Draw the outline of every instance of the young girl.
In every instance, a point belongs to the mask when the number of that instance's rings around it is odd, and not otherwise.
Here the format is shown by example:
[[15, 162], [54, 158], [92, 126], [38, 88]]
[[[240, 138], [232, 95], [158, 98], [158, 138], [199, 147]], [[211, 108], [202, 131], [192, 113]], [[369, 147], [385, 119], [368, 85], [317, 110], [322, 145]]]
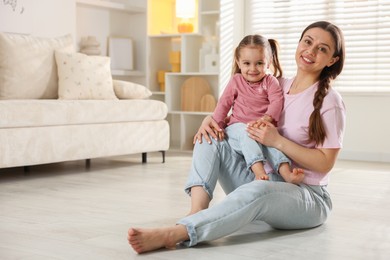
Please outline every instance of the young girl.
[[[273, 123], [278, 122], [283, 105], [283, 94], [277, 79], [273, 75], [267, 74], [271, 66], [274, 68], [274, 75], [282, 76], [282, 71], [278, 62], [277, 42], [272, 39], [267, 39], [260, 35], [249, 35], [244, 37], [236, 48], [234, 54], [232, 77], [219, 100], [212, 117], [217, 122], [221, 129], [225, 129], [230, 146], [237, 152], [243, 155], [247, 164], [248, 169], [250, 168], [255, 175], [255, 179], [260, 180], [269, 180], [263, 165], [267, 160], [273, 165], [274, 169], [280, 173], [286, 182], [297, 184], [301, 182], [304, 176], [302, 169], [294, 169], [292, 173], [290, 170], [290, 160], [282, 153], [274, 148], [263, 146], [249, 137], [246, 131], [246, 124], [260, 119]], [[232, 111], [231, 115], [227, 118], [228, 114], [231, 109]]]

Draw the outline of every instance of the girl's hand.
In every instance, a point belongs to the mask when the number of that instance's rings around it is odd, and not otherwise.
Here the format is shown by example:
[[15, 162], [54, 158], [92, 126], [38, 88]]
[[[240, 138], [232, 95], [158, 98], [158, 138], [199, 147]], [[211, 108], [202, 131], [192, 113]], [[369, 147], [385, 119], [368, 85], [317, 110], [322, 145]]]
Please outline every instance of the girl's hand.
[[277, 128], [271, 123], [263, 120], [260, 121], [252, 122], [247, 125], [247, 130], [248, 134], [251, 138], [264, 145], [274, 147], [276, 148], [279, 140], [280, 140], [281, 136], [278, 132]]
[[223, 140], [224, 138], [224, 132], [219, 126], [215, 120], [210, 116], [206, 116], [197, 132], [194, 137], [193, 142], [194, 145], [197, 142], [202, 143], [202, 138], [203, 136], [210, 145], [211, 141], [210, 136], [216, 140]]

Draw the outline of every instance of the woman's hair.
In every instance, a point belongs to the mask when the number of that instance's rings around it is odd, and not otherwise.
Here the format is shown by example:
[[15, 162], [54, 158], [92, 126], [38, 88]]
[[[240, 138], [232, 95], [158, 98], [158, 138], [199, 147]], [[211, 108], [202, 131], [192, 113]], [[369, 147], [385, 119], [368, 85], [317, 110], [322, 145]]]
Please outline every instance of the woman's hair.
[[252, 48], [265, 48], [268, 62], [271, 64], [274, 77], [281, 77], [283, 73], [279, 60], [278, 55], [278, 50], [279, 46], [276, 40], [272, 39], [268, 39], [260, 35], [254, 34], [256, 35], [248, 35], [244, 37], [236, 48], [234, 54], [234, 58], [232, 70], [232, 75], [236, 74], [241, 72], [237, 64], [238, 59], [239, 61], [240, 50], [247, 47]]
[[314, 141], [318, 144], [323, 144], [326, 136], [326, 132], [323, 123], [320, 113], [321, 108], [325, 97], [328, 92], [330, 85], [331, 81], [335, 79], [341, 72], [343, 68], [345, 57], [345, 45], [343, 35], [341, 30], [336, 26], [326, 21], [320, 21], [309, 25], [302, 33], [299, 41], [301, 41], [306, 31], [313, 28], [320, 28], [330, 33], [334, 41], [335, 47], [335, 52], [333, 53], [333, 57], [339, 57], [337, 61], [333, 65], [325, 67], [322, 71], [319, 78], [319, 84], [313, 100], [314, 111], [312, 113], [309, 120], [309, 136], [310, 140]]

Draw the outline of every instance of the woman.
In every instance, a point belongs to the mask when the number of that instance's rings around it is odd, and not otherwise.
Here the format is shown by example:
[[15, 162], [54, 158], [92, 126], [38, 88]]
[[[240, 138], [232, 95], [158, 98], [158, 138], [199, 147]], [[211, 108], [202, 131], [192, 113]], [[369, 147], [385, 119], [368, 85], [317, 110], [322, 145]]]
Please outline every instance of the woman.
[[[340, 74], [343, 68], [345, 51], [342, 33], [335, 25], [323, 21], [310, 24], [303, 32], [299, 41], [295, 57], [298, 71], [293, 79], [280, 79], [285, 98], [284, 107], [278, 129], [270, 123], [265, 121], [260, 124], [249, 124], [247, 131], [250, 137], [264, 145], [277, 148], [291, 158], [294, 167], [304, 168], [305, 175], [302, 183], [298, 185], [287, 183], [277, 173], [269, 172], [269, 181], [255, 180], [253, 174], [247, 170], [243, 157], [233, 152], [226, 140], [221, 140], [219, 125], [210, 117], [206, 117], [194, 139], [196, 143], [193, 156], [193, 163], [186, 188], [191, 197], [191, 210], [188, 216], [178, 221], [176, 226], [152, 229], [130, 228], [128, 232], [128, 242], [138, 254], [164, 247], [173, 249], [179, 242], [191, 247], [202, 241], [210, 241], [230, 234], [256, 220], [261, 220], [278, 229], [296, 229], [311, 228], [322, 224], [327, 218], [332, 206], [327, 188], [329, 172], [333, 167], [342, 144], [345, 121], [345, 109], [340, 95], [330, 87], [330, 82]], [[228, 195], [219, 203], [208, 209], [217, 180]], [[210, 144], [202, 143], [203, 138]]]

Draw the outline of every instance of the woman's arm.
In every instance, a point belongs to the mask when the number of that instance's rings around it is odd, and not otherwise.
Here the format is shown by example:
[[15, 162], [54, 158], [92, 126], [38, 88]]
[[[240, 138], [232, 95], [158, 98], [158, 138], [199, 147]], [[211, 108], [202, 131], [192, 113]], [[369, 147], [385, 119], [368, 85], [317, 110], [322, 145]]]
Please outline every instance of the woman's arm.
[[194, 144], [198, 141], [200, 143], [202, 143], [202, 138], [203, 136], [210, 145], [211, 141], [210, 136], [216, 140], [223, 140], [224, 138], [224, 132], [219, 126], [217, 122], [209, 115], [204, 118], [200, 127], [195, 135], [193, 140], [193, 144]]
[[336, 161], [338, 153], [340, 149], [311, 148], [307, 148], [287, 139], [279, 134], [276, 127], [271, 123], [263, 121], [262, 124], [249, 124], [247, 130], [250, 137], [264, 145], [273, 147], [279, 150], [289, 157], [292, 160], [304, 168], [306, 168], [317, 172], [326, 173], [332, 169]]

